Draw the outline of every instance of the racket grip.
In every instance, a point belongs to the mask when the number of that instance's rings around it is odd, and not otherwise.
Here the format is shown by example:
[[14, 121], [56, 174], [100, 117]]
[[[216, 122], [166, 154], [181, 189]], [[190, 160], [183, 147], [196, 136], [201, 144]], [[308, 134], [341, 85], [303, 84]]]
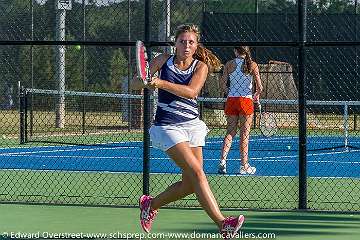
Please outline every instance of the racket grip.
[[254, 104], [255, 108], [260, 110], [261, 108], [261, 104], [259, 100], [255, 101], [254, 100]]

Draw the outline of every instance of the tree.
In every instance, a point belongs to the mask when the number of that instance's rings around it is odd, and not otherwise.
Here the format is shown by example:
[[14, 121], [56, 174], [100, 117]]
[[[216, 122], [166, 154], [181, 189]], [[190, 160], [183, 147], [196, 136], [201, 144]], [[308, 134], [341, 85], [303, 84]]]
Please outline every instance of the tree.
[[[66, 66], [65, 64], [66, 70], [66, 88], [67, 90], [78, 91], [83, 91], [84, 89], [84, 82], [83, 75], [84, 71], [83, 64], [83, 48], [76, 46], [71, 46], [71, 45], [66, 47]], [[85, 52], [85, 58], [84, 60], [86, 64], [87, 58], [86, 49]]]
[[268, 1], [263, 0], [261, 1], [260, 2], [260, 12], [263, 13], [293, 13], [297, 11], [296, 4], [296, 2], [295, 1], [287, 0], [266, 0]]
[[309, 9], [311, 13], [353, 13], [355, 12], [355, 8], [354, 1], [352, 0], [315, 0], [310, 2], [309, 3]]
[[127, 92], [127, 89], [121, 89], [122, 81], [127, 81], [128, 77], [128, 61], [125, 56], [122, 49], [118, 49], [114, 50], [110, 68], [110, 79], [109, 88], [114, 92]]

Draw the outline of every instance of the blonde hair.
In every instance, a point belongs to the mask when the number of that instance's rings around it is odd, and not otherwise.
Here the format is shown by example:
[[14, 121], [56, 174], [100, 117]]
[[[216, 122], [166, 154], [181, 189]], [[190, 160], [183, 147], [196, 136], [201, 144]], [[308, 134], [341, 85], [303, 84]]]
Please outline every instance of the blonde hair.
[[252, 59], [251, 54], [250, 47], [246, 46], [238, 46], [240, 47], [235, 47], [235, 49], [239, 55], [245, 55], [245, 61], [243, 65], [242, 66], [242, 72], [247, 75], [251, 73], [252, 73], [253, 69], [252, 68]]
[[[221, 62], [217, 57], [216, 55], [211, 52], [211, 51], [200, 44], [198, 44], [198, 46], [193, 56], [194, 58], [199, 60], [207, 64], [210, 72], [219, 71], [222, 67], [223, 66]], [[191, 24], [185, 24], [177, 27], [175, 33], [175, 41], [176, 41], [180, 34], [187, 32], [191, 32], [195, 34], [198, 43], [200, 40], [200, 31], [197, 25]]]

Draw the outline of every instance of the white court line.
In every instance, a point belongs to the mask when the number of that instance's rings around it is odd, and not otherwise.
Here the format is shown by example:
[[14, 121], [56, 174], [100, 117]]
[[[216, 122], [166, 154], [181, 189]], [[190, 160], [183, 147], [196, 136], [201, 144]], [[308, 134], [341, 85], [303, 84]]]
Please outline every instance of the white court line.
[[[256, 157], [250, 158], [250, 160], [254, 160], [260, 162], [289, 162], [289, 160], [275, 160], [273, 159], [286, 158], [295, 158], [299, 156], [297, 155], [284, 155], [282, 156], [260, 157]], [[360, 150], [352, 150], [348, 151], [339, 151], [335, 152], [321, 153], [307, 154], [308, 157], [315, 156], [327, 155], [342, 154], [356, 152], [360, 152]], [[331, 161], [317, 161], [313, 160], [315, 161], [306, 161], [309, 163], [343, 163], [360, 164], [360, 162], [353, 161], [351, 162]], [[219, 159], [217, 158], [207, 158], [203, 160], [206, 161], [219, 161]], [[226, 160], [229, 161], [240, 161], [240, 159], [230, 158]], [[168, 159], [170, 158], [150, 158], [156, 160], [161, 160]]]
[[[68, 155], [70, 156], [56, 155], [47, 156], [41, 155], [26, 155], [13, 154], [7, 156], [16, 156], [14, 157], [23, 156], [28, 156], [42, 158], [72, 158], [95, 159], [130, 159], [134, 157], [114, 156], [115, 157], [107, 156], [84, 156]], [[299, 156], [297, 155], [285, 155], [281, 156], [274, 156], [266, 157], [250, 158], [250, 160], [252, 160], [260, 162], [289, 162], [289, 160], [281, 160], [281, 158], [295, 158]], [[307, 154], [307, 156], [314, 156], [329, 155], [349, 153], [356, 152], [360, 152], [360, 150], [354, 150], [352, 151], [342, 151], [323, 153]], [[336, 161], [308, 161], [308, 163], [331, 163], [354, 164], [360, 164], [360, 162], [356, 162], [354, 161], [350, 162]], [[170, 158], [164, 157], [151, 157], [151, 160], [170, 160]], [[219, 159], [209, 158], [203, 160], [207, 161], [219, 161]], [[229, 158], [228, 161], [239, 161], [239, 159]]]
[[[257, 136], [250, 136], [250, 141], [264, 140], [269, 141], [273, 140], [292, 139], [297, 139], [300, 137], [296, 136], [287, 136], [277, 137], [273, 137], [265, 138], [267, 137], [257, 138]], [[310, 139], [318, 140], [324, 138], [329, 138], [329, 140], [338, 138], [341, 139], [346, 138], [343, 136], [309, 136], [306, 138], [312, 140]], [[217, 142], [219, 141], [223, 141], [224, 137], [208, 137], [207, 140], [208, 140], [207, 142], [211, 143], [211, 139], [219, 139], [215, 141]], [[354, 138], [358, 139], [360, 137], [356, 136], [351, 136], [347, 137], [350, 139]], [[356, 142], [360, 142], [359, 140], [354, 141]]]
[[[360, 150], [354, 150], [350, 151], [336, 151], [334, 152], [318, 153], [307, 154], [305, 155], [309, 157], [314, 156], [333, 155], [336, 154], [343, 154], [355, 152], [360, 152]], [[291, 158], [298, 157], [298, 155], [282, 155], [284, 156], [279, 156], [261, 157], [253, 157], [249, 159], [251, 160], [259, 160], [272, 159], [287, 158]]]
[[[44, 158], [72, 158], [95, 159], [127, 159], [132, 157], [112, 157], [82, 156], [77, 156], [73, 155], [67, 156], [61, 156], [54, 155], [50, 156], [38, 155], [33, 155], [31, 154], [38, 153], [64, 152], [88, 151], [102, 150], [113, 149], [124, 149], [122, 148], [130, 149], [139, 148], [137, 147], [107, 147], [105, 148], [89, 148], [77, 149], [79, 148], [71, 149], [63, 149], [44, 151], [21, 152], [11, 153], [4, 153], [0, 154], [0, 156], [28, 156]], [[299, 155], [284, 155], [282, 156], [256, 157], [249, 158], [249, 159], [261, 162], [287, 162], [290, 160], [280, 160], [286, 158], [295, 158]], [[360, 152], [360, 150], [352, 150], [348, 151], [339, 151], [335, 152], [319, 153], [307, 154], [307, 156], [315, 156], [330, 155], [350, 153], [356, 152]], [[350, 162], [328, 161], [307, 161], [310, 163], [331, 163], [354, 164], [360, 164], [360, 162], [353, 162], [355, 161]], [[164, 159], [169, 160], [169, 158], [159, 158], [153, 157], [150, 159], [158, 160], [162, 160]], [[217, 159], [208, 158], [203, 160], [210, 161], [220, 161]], [[230, 157], [229, 161], [239, 161], [239, 159], [231, 159]]]
[[[29, 156], [32, 158], [45, 158], [43, 159], [50, 158], [65, 158], [88, 159], [133, 159], [134, 157], [128, 156], [126, 157], [122, 156], [117, 157], [117, 156], [112, 157], [108, 156], [85, 156], [77, 155], [79, 156], [74, 155], [70, 155], [66, 156], [62, 155], [48, 155], [50, 156], [42, 155], [10, 155], [7, 157], [22, 157]], [[137, 158], [139, 158], [138, 156]]]
[[[235, 174], [230, 174], [222, 175], [220, 176], [233, 177], [242, 177], [242, 178], [246, 177], [251, 178], [249, 177], [264, 178], [294, 178], [299, 176], [297, 175], [259, 175], [243, 175], [239, 173]], [[335, 176], [329, 177], [319, 177], [309, 176], [306, 178], [311, 179], [315, 178], [318, 179], [350, 179], [359, 180], [359, 178], [357, 177], [352, 176], [344, 177], [333, 177]], [[210, 175], [220, 175], [217, 173], [207, 173]]]
[[36, 153], [43, 153], [62, 152], [67, 152], [86, 151], [93, 151], [113, 149], [131, 149], [140, 148], [138, 147], [130, 147], [124, 146], [122, 147], [118, 146], [120, 147], [104, 147], [100, 148], [96, 147], [92, 148], [93, 147], [83, 148], [64, 149], [50, 150], [43, 150], [27, 152], [21, 152], [5, 153], [1, 153], [0, 156], [6, 156], [19, 155], [23, 156], [30, 155]]
[[[65, 145], [48, 145], [30, 146], [19, 146], [0, 148], [0, 152], [1, 150], [14, 149], [24, 149], [41, 148], [51, 148], [68, 147], [73, 147], [80, 146], [77, 144], [67, 144]], [[137, 143], [141, 143], [144, 141], [121, 141], [123, 142], [119, 142], [101, 143], [95, 144], [94, 146], [108, 145], [111, 144], [122, 144]], [[89, 145], [90, 148], [93, 145]]]
[[[256, 139], [250, 138], [249, 142], [253, 141], [264, 141], [262, 140], [271, 141], [282, 140], [291, 139], [295, 139], [299, 137], [278, 137], [276, 138], [254, 138]], [[210, 139], [212, 138], [208, 139], [208, 141], [205, 142], [210, 144], [213, 143], [221, 143], [223, 142], [223, 138], [219, 139], [220, 140], [212, 141]], [[238, 141], [236, 142], [240, 141], [237, 139], [235, 140], [233, 140], [233, 142]]]
[[[121, 174], [130, 174], [141, 175], [143, 174], [141, 170], [141, 172], [127, 171], [118, 171], [100, 170], [74, 170], [52, 169], [38, 169], [20, 168], [6, 168], [1, 170], [21, 171], [23, 171], [48, 172], [61, 172], [80, 173], [95, 173], [97, 174], [102, 173]], [[154, 174], [156, 173], [152, 173], [150, 174]], [[170, 172], [169, 174], [171, 174]]]
[[[284, 155], [283, 156], [279, 156], [259, 157], [251, 157], [250, 160], [252, 160], [260, 162], [289, 162], [289, 160], [279, 160], [277, 159], [286, 158], [295, 158], [299, 156], [297, 155]], [[360, 152], [360, 150], [352, 150], [348, 151], [341, 151], [333, 152], [321, 153], [307, 154], [308, 157], [315, 156], [329, 155], [342, 154], [357, 152]], [[323, 163], [327, 163], [325, 162], [334, 163], [351, 163], [360, 164], [360, 162], [352, 161], [354, 162], [349, 162], [331, 161], [308, 161], [306, 162]], [[241, 159], [237, 159], [231, 158], [226, 160], [234, 161], [238, 161]], [[219, 159], [204, 159], [206, 160], [215, 161], [219, 161]]]

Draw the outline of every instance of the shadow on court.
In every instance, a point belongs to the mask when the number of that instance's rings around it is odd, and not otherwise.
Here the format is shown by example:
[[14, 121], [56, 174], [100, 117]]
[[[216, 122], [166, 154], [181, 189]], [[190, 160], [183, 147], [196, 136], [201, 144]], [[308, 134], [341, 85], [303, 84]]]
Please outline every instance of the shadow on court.
[[[334, 240], [346, 238], [347, 240], [354, 239], [359, 239], [360, 235], [359, 227], [360, 225], [360, 214], [351, 215], [349, 214], [344, 215], [340, 214], [318, 213], [291, 212], [277, 213], [271, 213], [267, 212], [263, 214], [260, 212], [249, 212], [245, 214], [246, 218], [244, 226], [241, 228], [240, 239], [244, 239], [248, 238], [255, 239], [271, 239], [271, 237], [264, 238], [263, 234], [267, 234], [268, 237], [272, 233], [276, 234], [276, 239], [334, 239]], [[204, 233], [217, 233], [214, 229], [212, 222], [201, 222], [196, 224], [199, 230], [196, 232], [200, 234]], [[190, 232], [194, 229], [183, 229], [184, 232]]]

